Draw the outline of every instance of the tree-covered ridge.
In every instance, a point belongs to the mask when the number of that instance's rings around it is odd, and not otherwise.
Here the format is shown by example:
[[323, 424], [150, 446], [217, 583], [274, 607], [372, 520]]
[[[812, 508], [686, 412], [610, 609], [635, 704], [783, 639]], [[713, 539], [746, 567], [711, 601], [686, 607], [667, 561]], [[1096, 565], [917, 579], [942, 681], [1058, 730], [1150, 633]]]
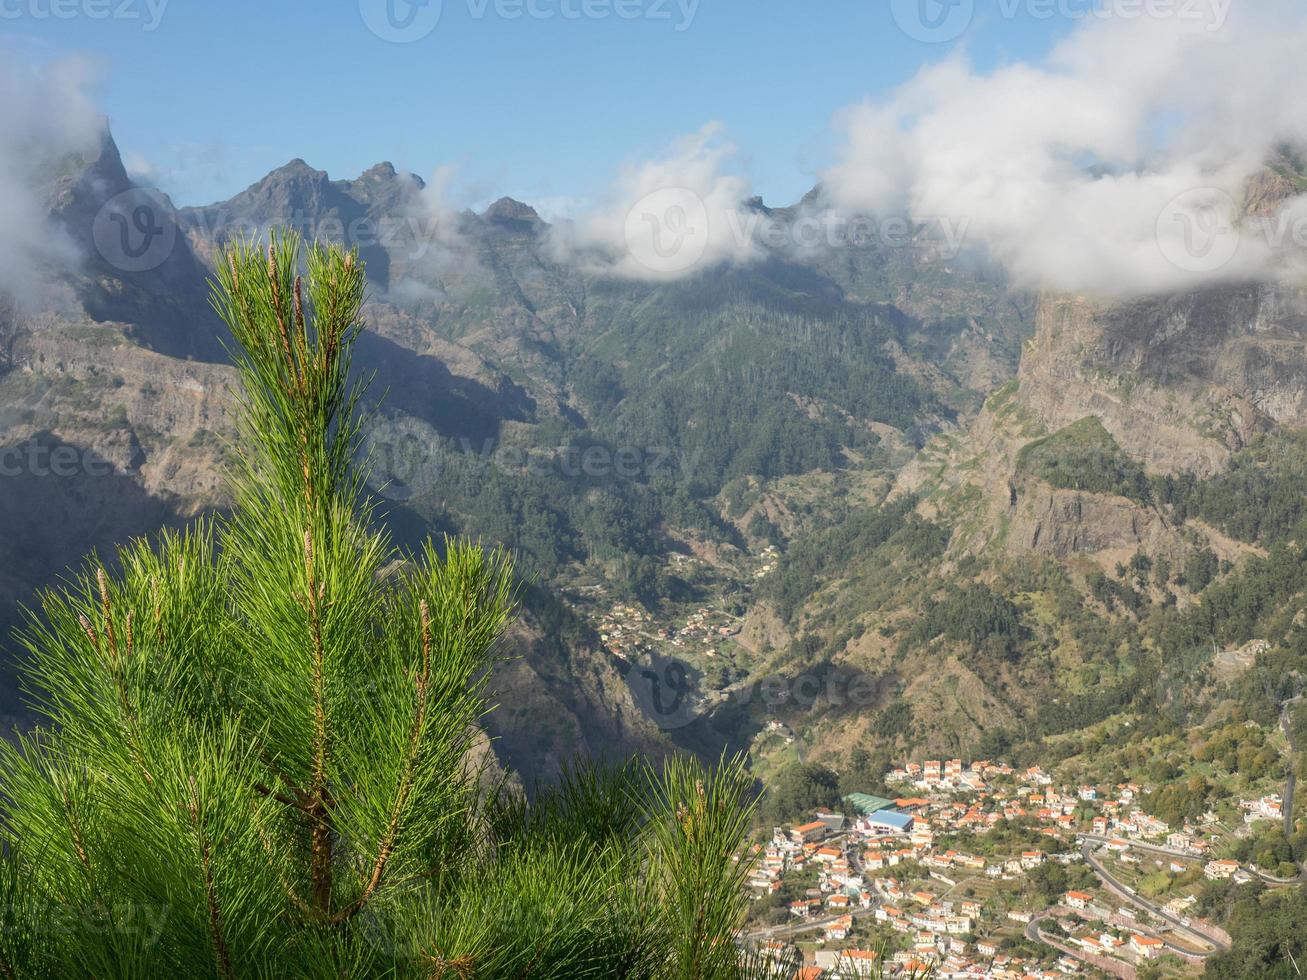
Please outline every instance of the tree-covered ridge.
[[[1002, 538], [982, 553], [965, 553], [948, 524], [927, 522], [920, 514], [939, 512], [910, 498], [832, 518], [828, 527], [789, 546], [779, 571], [759, 589], [797, 634], [784, 661], [800, 666], [823, 662], [857, 664], [855, 650], [877, 650], [874, 670], [884, 672], [952, 661], [984, 683], [995, 704], [973, 715], [986, 756], [1033, 757], [1041, 740], [1086, 728], [1122, 712], [1178, 725], [1196, 724], [1215, 703], [1233, 702], [1264, 727], [1274, 726], [1281, 700], [1293, 696], [1307, 667], [1302, 658], [1303, 570], [1307, 564], [1300, 538], [1302, 436], [1290, 432], [1267, 437], [1234, 457], [1227, 469], [1211, 477], [1152, 477], [1121, 453], [1096, 418], [1091, 418], [1029, 445], [1017, 462], [1017, 474], [1082, 492], [1128, 495], [1165, 522], [1167, 550], [1152, 556], [1144, 549], [1112, 568], [1002, 548]], [[908, 748], [942, 736], [931, 713], [901, 696], [876, 706], [869, 730]], [[1185, 526], [1194, 518], [1266, 546], [1266, 552], [1217, 556], [1201, 526]], [[1254, 669], [1214, 679], [1214, 660], [1220, 651], [1236, 651], [1257, 640]]]
[[922, 519], [914, 513], [916, 501], [910, 497], [872, 509], [842, 514], [827, 529], [798, 541], [788, 550], [783, 568], [764, 583], [760, 595], [774, 604], [783, 618], [789, 621], [802, 606], [831, 576], [845, 573], [876, 555], [886, 557], [885, 550], [900, 550], [907, 560], [924, 561], [940, 557], [949, 541], [946, 529]]
[[949, 413], [936, 397], [899, 371], [881, 348], [895, 333], [888, 316], [806, 318], [753, 306], [694, 308], [694, 314], [677, 315], [674, 303], [638, 312], [645, 318], [613, 327], [621, 342], [605, 338], [577, 358], [574, 384], [587, 404], [584, 429], [561, 419], [513, 433], [514, 442], [442, 438], [434, 433], [418, 459], [399, 460], [396, 477], [419, 484], [406, 503], [431, 522], [476, 533], [515, 549], [530, 567], [552, 576], [567, 562], [592, 560], [621, 563], [664, 553], [669, 532], [688, 531], [707, 540], [730, 540], [734, 532], [723, 523], [713, 500], [731, 480], [747, 476], [768, 479], [879, 463], [880, 438], [867, 423], [880, 422], [912, 432], [927, 417]]
[[1265, 435], [1234, 456], [1225, 471], [1205, 480], [1191, 473], [1164, 477], [1155, 481], [1155, 496], [1178, 521], [1199, 518], [1244, 541], [1265, 544], [1286, 540], [1300, 530], [1307, 503], [1303, 490], [1307, 477], [1307, 432], [1276, 431]]
[[1151, 501], [1150, 484], [1142, 465], [1126, 455], [1096, 417], [1091, 416], [1023, 447], [1018, 455], [1015, 469], [1017, 476], [1037, 479], [1057, 488], [1119, 495], [1144, 504]]
[[[748, 476], [769, 480], [810, 473], [887, 467], [880, 432], [892, 426], [910, 448], [936, 424], [969, 404], [950, 382], [913, 366], [960, 326], [920, 323], [891, 304], [854, 301], [829, 278], [779, 259], [749, 270], [726, 270], [676, 283], [650, 285], [603, 280], [573, 282], [570, 271], [547, 265], [531, 273], [508, 262], [501, 274], [517, 278], [551, 332], [530, 338], [528, 363], [513, 366], [515, 381], [549, 377], [568, 399], [560, 416], [548, 417], [538, 408], [501, 427], [494, 439], [431, 433], [439, 448], [408, 503], [427, 519], [512, 546], [531, 568], [553, 577], [569, 562], [604, 561], [614, 568], [635, 567], [641, 558], [665, 556], [668, 535], [687, 532], [707, 541], [731, 541], [735, 532], [723, 524], [714, 498], [733, 480]], [[526, 359], [525, 337], [476, 349], [492, 362], [506, 365], [505, 347]], [[579, 465], [588, 449], [607, 462], [627, 453], [635, 465]], [[554, 322], [559, 303], [577, 319], [564, 328]], [[498, 232], [488, 239], [487, 249], [507, 249]], [[513, 246], [537, 248], [533, 239]]]
[[47, 593], [24, 635], [32, 693], [47, 723], [0, 753], [4, 790], [0, 971], [11, 977], [373, 976], [734, 977], [743, 973], [731, 936], [743, 913], [741, 844], [751, 811], [751, 786], [737, 761], [711, 771], [688, 760], [607, 772], [578, 770], [532, 805], [503, 790], [475, 761], [478, 725], [489, 710], [483, 684], [512, 611], [513, 575], [503, 555], [457, 541], [401, 552], [377, 523], [357, 460], [362, 389], [348, 380], [364, 279], [356, 254], [314, 247], [302, 277], [298, 240], [229, 252], [214, 297], [238, 344], [240, 439], [232, 515], [126, 548], [113, 575], [96, 559], [64, 590]]

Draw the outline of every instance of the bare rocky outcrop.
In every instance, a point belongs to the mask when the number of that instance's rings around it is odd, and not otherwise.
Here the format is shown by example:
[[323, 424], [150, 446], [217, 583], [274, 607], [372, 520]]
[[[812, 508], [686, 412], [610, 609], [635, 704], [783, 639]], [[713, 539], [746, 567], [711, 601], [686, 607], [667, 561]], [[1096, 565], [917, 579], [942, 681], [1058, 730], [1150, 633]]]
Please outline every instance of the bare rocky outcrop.
[[1263, 285], [1219, 288], [1186, 295], [1114, 304], [1095, 302], [1079, 297], [1046, 297], [1040, 302], [1035, 335], [1028, 347], [1019, 372], [1022, 405], [1050, 432], [1088, 416], [1096, 416], [1126, 452], [1157, 472], [1190, 470], [1209, 475], [1258, 434], [1276, 426], [1298, 427], [1307, 423], [1307, 293]]
[[974, 552], [995, 546], [1015, 553], [1036, 552], [1062, 558], [1093, 555], [1105, 568], [1136, 551], [1173, 557], [1191, 548], [1152, 506], [1121, 497], [1048, 487], [1017, 472], [1022, 448], [1087, 419], [1096, 419], [1122, 452], [1152, 474], [1214, 474], [1261, 432], [1307, 425], [1307, 292], [1264, 285], [1219, 287], [1185, 295], [1112, 303], [1073, 296], [1045, 295], [1038, 304], [1035, 334], [1025, 348], [1016, 381], [993, 395], [976, 420], [962, 430], [937, 437], [898, 477], [893, 494], [919, 493], [925, 514], [948, 517], [957, 528], [953, 548]]

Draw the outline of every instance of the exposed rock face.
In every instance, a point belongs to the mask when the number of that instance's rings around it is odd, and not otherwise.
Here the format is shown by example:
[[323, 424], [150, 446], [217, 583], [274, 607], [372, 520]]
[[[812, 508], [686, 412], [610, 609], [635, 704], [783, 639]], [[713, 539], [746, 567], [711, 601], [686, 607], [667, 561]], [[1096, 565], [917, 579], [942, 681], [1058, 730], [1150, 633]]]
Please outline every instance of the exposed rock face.
[[1127, 555], [1141, 549], [1154, 553], [1166, 544], [1167, 530], [1160, 516], [1125, 498], [1057, 489], [1040, 485], [1034, 491], [1020, 497], [1011, 519], [1009, 543], [1014, 549], [1034, 551], [1063, 559], [1079, 553], [1121, 552]]
[[1138, 550], [1168, 556], [1184, 553], [1178, 533], [1151, 507], [1120, 497], [1054, 488], [1016, 476], [1021, 448], [1088, 418], [1096, 418], [1124, 453], [1152, 473], [1215, 473], [1256, 435], [1279, 426], [1295, 428], [1307, 425], [1307, 293], [1264, 285], [1231, 286], [1178, 296], [1109, 304], [1071, 296], [1044, 296], [1038, 304], [1035, 336], [1027, 343], [1016, 382], [994, 395], [976, 420], [963, 431], [940, 437], [900, 474], [894, 493], [924, 493], [923, 512], [948, 516], [958, 528], [953, 548], [974, 551], [996, 546], [1018, 552], [1034, 551], [1059, 557], [1092, 556], [1105, 568]]
[[1042, 425], [1053, 432], [1089, 415], [1098, 417], [1123, 448], [1154, 471], [1211, 473], [1258, 433], [1277, 425], [1297, 427], [1307, 423], [1307, 293], [1268, 286], [1245, 286], [1121, 304], [1102, 304], [1075, 297], [1045, 297], [1039, 307], [1035, 334], [1021, 363], [1021, 402]]
[[[97, 148], [48, 187], [52, 221], [77, 247], [85, 260], [69, 281], [86, 315], [95, 321], [125, 324], [131, 337], [146, 347], [175, 356], [215, 360], [223, 358], [221, 325], [207, 302], [206, 270], [197, 260], [180, 229], [179, 216], [166, 196], [156, 192], [141, 192], [129, 179], [116, 146], [106, 129]], [[122, 231], [124, 247], [136, 244], [146, 248], [140, 269], [132, 265], [128, 254], [119, 252], [115, 234]], [[149, 229], [149, 238], [135, 242], [134, 221]], [[146, 242], [157, 242], [158, 254], [150, 252]], [[106, 217], [111, 214], [123, 226], [119, 230]]]
[[[296, 227], [308, 237], [359, 246], [373, 288], [356, 362], [363, 372], [375, 372], [387, 421], [420, 440], [552, 447], [572, 439], [621, 440], [628, 420], [602, 417], [634, 397], [634, 384], [614, 384], [591, 399], [581, 382], [597, 367], [618, 378], [631, 362], [660, 365], [639, 383], [649, 389], [674, 376], [722, 377], [724, 327], [761, 336], [855, 335], [863, 325], [892, 338], [864, 354], [919, 382], [932, 400], [918, 415], [888, 423], [859, 418], [801, 390], [785, 395], [814, 419], [836, 412], [887, 461], [867, 477], [877, 493], [928, 430], [974, 412], [986, 390], [1011, 377], [1031, 316], [1031, 298], [1011, 296], [1002, 281], [952, 267], [932, 251], [875, 244], [798, 258], [782, 248], [759, 265], [656, 286], [597, 276], [550, 249], [550, 228], [529, 205], [505, 197], [480, 213], [449, 214], [430, 206], [421, 180], [382, 163], [353, 180], [336, 180], [296, 159], [225, 202], [180, 210], [156, 193], [142, 216], [116, 146], [105, 139], [51, 182], [50, 212], [86, 257], [65, 285], [70, 308], [24, 316], [0, 305], [0, 449], [72, 450], [82, 469], [65, 479], [29, 470], [5, 483], [0, 515], [0, 628], [34, 587], [50, 583], [91, 545], [107, 556], [117, 542], [228, 504], [221, 473], [232, 426], [222, 327], [208, 307], [208, 271], [223, 244], [277, 227]], [[516, 655], [494, 678], [496, 751], [527, 778], [546, 778], [577, 751], [608, 755], [663, 752], [669, 742], [642, 712], [624, 676], [593, 639], [552, 637], [529, 613], [512, 641]], [[141, 218], [170, 245], [148, 269], [129, 271], [96, 241], [96, 219], [126, 194], [118, 225]], [[438, 498], [426, 509], [392, 507], [405, 533], [424, 534], [462, 503]], [[813, 194], [797, 209], [756, 208], [771, 220], [791, 221], [820, 198]]]
[[216, 252], [226, 244], [259, 235], [274, 227], [299, 230], [307, 240], [331, 241], [358, 247], [370, 280], [383, 285], [390, 281], [392, 253], [418, 240], [404, 224], [404, 219], [418, 210], [417, 196], [425, 184], [415, 174], [399, 175], [391, 163], [378, 164], [353, 181], [332, 181], [326, 172], [313, 169], [299, 158], [272, 172], [230, 200], [205, 207], [182, 209], [178, 218], [193, 248], [210, 264]]

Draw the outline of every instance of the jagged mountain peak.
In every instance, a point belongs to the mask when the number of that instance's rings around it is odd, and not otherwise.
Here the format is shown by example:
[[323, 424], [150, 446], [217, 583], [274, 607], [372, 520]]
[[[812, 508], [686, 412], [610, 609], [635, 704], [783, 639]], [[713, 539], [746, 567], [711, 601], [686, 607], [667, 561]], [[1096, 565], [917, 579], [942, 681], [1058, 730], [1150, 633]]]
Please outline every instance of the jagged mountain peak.
[[387, 161], [383, 161], [370, 168], [361, 175], [360, 180], [369, 179], [394, 179], [397, 175], [397, 170], [391, 162]]
[[528, 225], [532, 226], [543, 223], [538, 214], [531, 206], [506, 196], [499, 199], [489, 206], [482, 214], [483, 219], [490, 223], [515, 225]]
[[325, 172], [312, 167], [303, 159], [297, 157], [271, 172], [265, 180], [277, 175], [292, 176], [303, 174], [327, 176]]
[[376, 203], [385, 206], [399, 203], [408, 195], [425, 187], [424, 181], [415, 174], [402, 174], [388, 161], [379, 163], [365, 171], [355, 180], [333, 180], [327, 171], [314, 168], [300, 157], [274, 170], [230, 199], [202, 207], [182, 209], [191, 214], [220, 211], [267, 216], [270, 220], [292, 214], [310, 218], [327, 213], [357, 210]]

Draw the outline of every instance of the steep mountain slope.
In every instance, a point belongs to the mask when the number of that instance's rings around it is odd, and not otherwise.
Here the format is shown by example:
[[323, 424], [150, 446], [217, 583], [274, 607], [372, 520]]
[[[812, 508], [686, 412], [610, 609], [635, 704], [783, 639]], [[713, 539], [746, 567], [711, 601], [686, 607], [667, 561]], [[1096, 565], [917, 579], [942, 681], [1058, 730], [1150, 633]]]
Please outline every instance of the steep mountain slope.
[[63, 275], [85, 315], [95, 322], [127, 324], [130, 337], [143, 346], [176, 357], [215, 359], [222, 358], [220, 325], [207, 303], [206, 270], [183, 239], [178, 214], [165, 194], [136, 186], [128, 177], [116, 145], [106, 129], [97, 146], [83, 155], [59, 162], [47, 191], [53, 226], [76, 246], [83, 259], [80, 267]]
[[[858, 510], [791, 549], [768, 592], [791, 641], [772, 662], [782, 676], [799, 676], [815, 662], [876, 678], [875, 694], [854, 711], [826, 705], [773, 712], [819, 756], [846, 766], [854, 747], [886, 754], [919, 749], [966, 754], [1034, 753], [1036, 745], [1104, 722], [1187, 726], [1239, 710], [1273, 729], [1283, 701], [1301, 690], [1307, 671], [1301, 494], [1307, 403], [1307, 292], [1294, 286], [1220, 286], [1188, 294], [1110, 303], [1069, 296], [1042, 296], [1017, 377], [997, 388], [974, 421], [938, 434], [898, 475], [884, 507]], [[1266, 206], [1269, 177], [1249, 186], [1248, 209]], [[753, 710], [749, 726], [733, 720], [736, 733], [758, 731], [767, 714]]]
[[[546, 778], [575, 753], [659, 752], [683, 734], [649, 707], [648, 660], [615, 653], [560, 592], [633, 596], [666, 615], [739, 587], [740, 570], [770, 539], [824, 520], [833, 499], [876, 500], [931, 432], [969, 419], [989, 388], [1011, 376], [1032, 308], [991, 273], [881, 242], [801, 256], [782, 249], [755, 265], [654, 285], [599, 275], [559, 253], [550, 228], [526, 205], [505, 198], [481, 213], [450, 214], [432, 206], [420, 180], [382, 163], [353, 181], [336, 181], [296, 160], [225, 203], [177, 210], [163, 196], [132, 186], [108, 135], [96, 152], [63, 165], [50, 190], [51, 215], [82, 248], [84, 263], [61, 284], [73, 299], [43, 310], [7, 311], [0, 334], [0, 411], [6, 448], [20, 451], [0, 514], [5, 622], [34, 587], [52, 581], [88, 544], [107, 554], [113, 542], [222, 506], [231, 373], [223, 364], [221, 331], [207, 307], [206, 269], [225, 242], [276, 226], [360, 247], [374, 291], [358, 359], [385, 397], [368, 433], [377, 489], [401, 541], [450, 530], [505, 542], [534, 580], [513, 646], [518, 655], [498, 674], [497, 752], [530, 779]], [[800, 209], [769, 213], [793, 222]]]

